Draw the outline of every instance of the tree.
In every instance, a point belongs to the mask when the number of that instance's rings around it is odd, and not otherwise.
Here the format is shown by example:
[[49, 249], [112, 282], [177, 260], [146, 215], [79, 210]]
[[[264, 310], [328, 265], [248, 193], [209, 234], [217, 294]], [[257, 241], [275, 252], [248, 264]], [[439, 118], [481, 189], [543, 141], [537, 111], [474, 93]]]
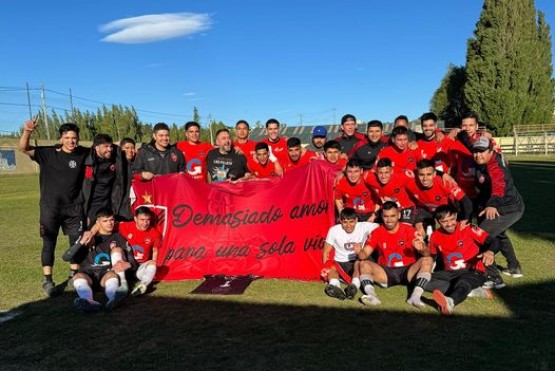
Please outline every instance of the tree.
[[466, 78], [466, 71], [464, 66], [455, 66], [450, 64], [447, 72], [441, 82], [440, 86], [435, 92], [432, 98], [430, 110], [436, 113], [441, 120], [445, 121], [446, 127], [453, 127], [458, 125], [459, 119], [463, 112], [467, 110], [464, 98], [464, 85]]
[[469, 108], [476, 112], [491, 129], [501, 135], [508, 134], [513, 126], [524, 124], [540, 124], [547, 121], [554, 108], [553, 93], [551, 41], [548, 26], [542, 13], [537, 17], [533, 0], [510, 1], [496, 0], [485, 0], [480, 17], [474, 32], [474, 38], [469, 39], [467, 46], [466, 71], [466, 82], [464, 88], [464, 97]]

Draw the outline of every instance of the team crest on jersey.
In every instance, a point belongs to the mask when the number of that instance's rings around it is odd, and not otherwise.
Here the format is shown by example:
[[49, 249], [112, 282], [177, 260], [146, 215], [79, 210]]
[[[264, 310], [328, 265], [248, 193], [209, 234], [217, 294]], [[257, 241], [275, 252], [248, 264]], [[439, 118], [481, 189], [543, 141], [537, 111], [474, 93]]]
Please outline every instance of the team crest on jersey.
[[435, 197], [436, 201], [440, 201], [441, 199], [441, 197], [439, 196], [437, 196]]
[[478, 182], [482, 184], [485, 182], [485, 177], [482, 175], [480, 175], [478, 179]]
[[368, 192], [366, 191], [364, 191], [362, 195], [364, 196], [362, 197], [367, 197], [368, 196]]
[[110, 171], [114, 172], [115, 170], [115, 164], [112, 164], [110, 167]]
[[146, 244], [150, 244], [151, 242], [151, 241], [150, 237], [146, 237], [144, 241]]
[[405, 241], [404, 240], [400, 240], [399, 242], [399, 246], [402, 247], [405, 245]]
[[109, 247], [110, 245], [110, 249], [112, 249], [116, 247], [117, 247], [117, 245], [115, 241], [111, 241]]
[[133, 234], [131, 233], [130, 232], [127, 236], [128, 241], [129, 240], [133, 238]]
[[354, 250], [354, 247], [355, 243], [353, 242], [348, 242], [343, 244], [345, 245], [344, 246], [345, 250], [350, 251]]
[[171, 156], [171, 158], [173, 162], [177, 162], [177, 155], [174, 153], [172, 153]]
[[464, 244], [462, 240], [458, 240], [457, 242], [457, 246], [461, 248], [462, 248]]
[[68, 164], [69, 167], [73, 169], [77, 167], [77, 162], [74, 160], [70, 160]]

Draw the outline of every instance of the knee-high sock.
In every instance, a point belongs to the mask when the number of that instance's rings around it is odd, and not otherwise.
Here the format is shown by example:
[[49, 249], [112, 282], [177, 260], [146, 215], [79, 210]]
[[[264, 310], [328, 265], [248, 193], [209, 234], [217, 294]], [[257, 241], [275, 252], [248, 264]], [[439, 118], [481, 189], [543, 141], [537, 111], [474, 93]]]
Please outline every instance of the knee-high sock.
[[112, 300], [115, 296], [115, 294], [119, 286], [119, 283], [117, 277], [113, 277], [106, 280], [105, 285], [105, 294], [108, 299], [108, 300]]
[[[112, 263], [112, 265], [114, 265], [119, 261], [123, 261], [122, 255], [121, 252], [117, 251], [113, 251], [110, 255]], [[127, 283], [125, 275], [125, 271], [120, 271], [122, 272], [116, 272], [120, 280], [121, 284]]]
[[74, 280], [73, 284], [76, 291], [79, 297], [82, 298], [89, 300], [93, 300], [93, 293], [92, 289], [87, 282], [87, 280], [82, 278], [79, 278]]
[[139, 269], [137, 273], [137, 277], [141, 282], [147, 286], [152, 282], [156, 273], [156, 266], [152, 264], [148, 264], [143, 270]]
[[374, 282], [371, 276], [367, 275], [361, 275], [360, 278], [361, 286], [364, 293], [368, 295], [374, 295], [375, 293], [374, 286]]

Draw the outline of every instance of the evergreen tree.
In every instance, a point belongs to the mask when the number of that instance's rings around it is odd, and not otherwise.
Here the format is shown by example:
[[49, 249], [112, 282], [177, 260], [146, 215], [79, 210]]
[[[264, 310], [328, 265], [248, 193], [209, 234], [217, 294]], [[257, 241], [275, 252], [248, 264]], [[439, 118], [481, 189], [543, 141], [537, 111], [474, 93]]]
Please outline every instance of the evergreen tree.
[[441, 120], [445, 121], [446, 127], [453, 127], [457, 126], [460, 117], [467, 108], [464, 99], [464, 85], [466, 77], [465, 66], [456, 66], [449, 64], [448, 71], [442, 80], [440, 86], [435, 92], [432, 98], [430, 110], [436, 113]]
[[464, 89], [464, 96], [469, 108], [477, 112], [483, 122], [500, 135], [507, 135], [513, 126], [523, 124], [540, 124], [546, 121], [548, 116], [544, 112], [553, 112], [553, 82], [551, 78], [551, 44], [549, 29], [542, 14], [537, 18], [533, 0], [506, 1], [502, 0], [485, 0], [480, 17], [474, 32], [474, 38], [469, 39], [468, 44], [466, 66], [466, 83]]

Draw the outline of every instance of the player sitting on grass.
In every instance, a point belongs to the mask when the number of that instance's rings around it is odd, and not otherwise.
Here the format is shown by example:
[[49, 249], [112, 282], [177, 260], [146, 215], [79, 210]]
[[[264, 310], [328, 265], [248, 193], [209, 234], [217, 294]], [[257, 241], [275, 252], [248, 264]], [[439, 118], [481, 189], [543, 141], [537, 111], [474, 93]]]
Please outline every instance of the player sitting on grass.
[[491, 265], [494, 261], [494, 253], [488, 248], [497, 240], [490, 237], [486, 231], [474, 225], [461, 225], [457, 220], [457, 209], [452, 205], [442, 205], [435, 210], [434, 217], [440, 228], [432, 233], [430, 240], [430, 250], [432, 254], [440, 254], [443, 261], [444, 270], [432, 273], [432, 279], [425, 286], [426, 291], [433, 292], [434, 301], [438, 304], [442, 314], [447, 315], [451, 314], [455, 306], [464, 301], [471, 293], [475, 296], [491, 298], [491, 292], [480, 287], [486, 282], [485, 266]]
[[369, 257], [374, 251], [378, 252], [378, 263], [368, 260], [363, 261], [360, 265], [360, 281], [364, 294], [360, 300], [364, 305], [378, 305], [382, 303], [376, 295], [374, 288], [375, 283], [384, 288], [400, 285], [416, 285], [407, 303], [420, 308], [424, 306], [421, 297], [424, 290], [423, 288], [430, 279], [433, 262], [428, 248], [423, 240], [423, 236], [413, 227], [404, 223], [400, 223], [400, 208], [394, 201], [388, 201], [383, 204], [382, 213], [383, 225], [374, 231], [366, 243], [361, 258]]
[[[341, 300], [354, 298], [360, 286], [358, 257], [365, 243], [372, 231], [378, 228], [378, 224], [367, 222], [358, 222], [357, 214], [353, 208], [344, 208], [340, 214], [340, 223], [331, 227], [328, 232], [324, 247], [323, 256], [323, 261], [324, 267], [322, 271], [322, 278], [328, 282], [324, 290], [327, 295]], [[340, 276], [345, 282], [350, 283], [343, 292], [340, 284]], [[334, 258], [330, 257], [333, 250]]]
[[[79, 243], [85, 241], [85, 236], [64, 254], [64, 259], [70, 259], [74, 257], [76, 261], [80, 261], [79, 270], [74, 276], [73, 285], [79, 297], [75, 300], [74, 304], [79, 310], [87, 312], [96, 312], [102, 309], [102, 305], [93, 299], [93, 289], [103, 287], [107, 298], [106, 309], [113, 309], [116, 305], [126, 294], [128, 290], [118, 290], [120, 286], [119, 274], [124, 274], [125, 270], [136, 264], [132, 256], [129, 256], [131, 262], [125, 262], [121, 258], [128, 246], [127, 241], [118, 233], [114, 231], [115, 221], [113, 212], [108, 209], [100, 209], [96, 215], [96, 223], [98, 231], [90, 241], [84, 244]], [[114, 255], [121, 257], [113, 265]]]

